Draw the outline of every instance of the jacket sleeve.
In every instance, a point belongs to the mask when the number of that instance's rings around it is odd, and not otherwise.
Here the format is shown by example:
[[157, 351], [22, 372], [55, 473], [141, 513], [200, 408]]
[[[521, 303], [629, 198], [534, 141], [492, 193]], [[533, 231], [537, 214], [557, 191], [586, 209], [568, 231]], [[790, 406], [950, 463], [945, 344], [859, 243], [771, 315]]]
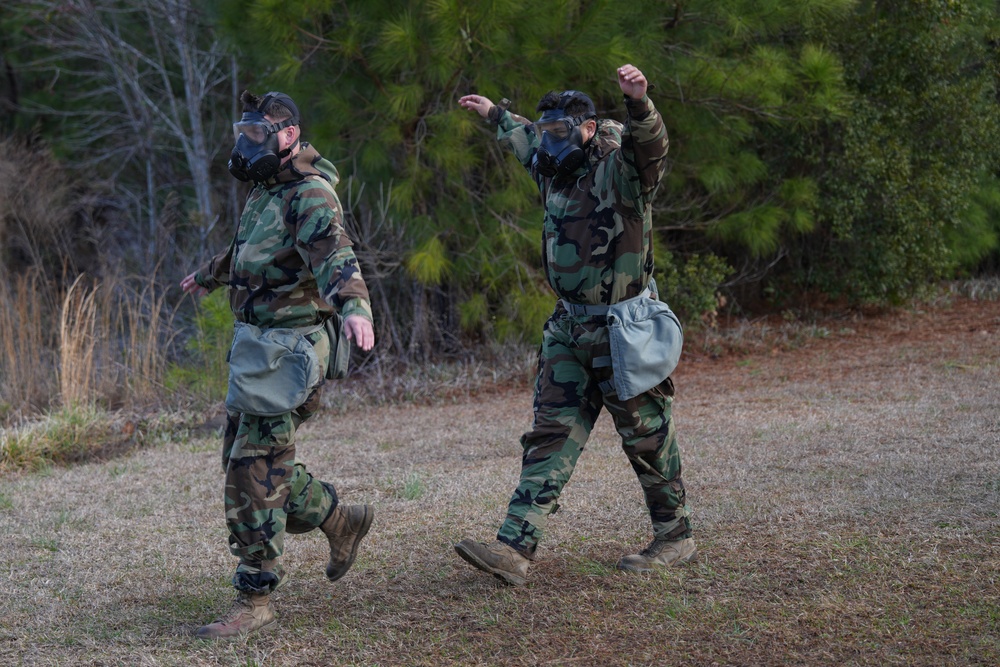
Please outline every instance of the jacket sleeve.
[[532, 128], [533, 122], [523, 117], [505, 110], [499, 119], [497, 130], [497, 139], [501, 145], [510, 150], [526, 169], [530, 171], [532, 159], [540, 142]]
[[221, 286], [229, 284], [230, 271], [236, 238], [235, 233], [233, 240], [226, 250], [216, 255], [196, 272], [194, 280], [199, 285], [207, 290], [212, 291]]
[[343, 225], [343, 216], [341, 204], [335, 192], [329, 187], [317, 181], [299, 196], [299, 223], [296, 229], [296, 243], [300, 254], [315, 278], [318, 290], [325, 301], [340, 312], [342, 316], [360, 315], [371, 321], [372, 315], [369, 293], [350, 239]]
[[648, 96], [644, 96], [640, 99], [625, 98], [627, 114], [627, 122], [617, 160], [619, 179], [618, 187], [620, 192], [628, 197], [639, 210], [643, 210], [651, 201], [666, 169], [666, 158], [669, 146], [669, 141], [665, 127], [661, 117]]

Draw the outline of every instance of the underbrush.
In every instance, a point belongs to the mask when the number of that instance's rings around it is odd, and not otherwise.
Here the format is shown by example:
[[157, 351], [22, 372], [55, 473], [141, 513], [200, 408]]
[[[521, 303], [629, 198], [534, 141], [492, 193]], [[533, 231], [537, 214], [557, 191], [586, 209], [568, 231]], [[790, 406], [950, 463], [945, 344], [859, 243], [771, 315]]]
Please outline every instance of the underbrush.
[[61, 466], [95, 460], [102, 460], [119, 456], [150, 441], [184, 432], [191, 417], [179, 412], [161, 413], [140, 416], [108, 411], [92, 405], [83, 404], [61, 407], [37, 419], [8, 427], [0, 431], [0, 473], [16, 471], [40, 471], [52, 466]]
[[959, 295], [975, 301], [994, 301], [1000, 299], [1000, 276], [992, 276], [951, 282], [946, 284], [942, 290], [944, 295]]
[[[231, 316], [221, 291], [199, 301], [181, 363], [167, 364], [167, 345], [182, 333], [152, 282], [144, 285], [124, 281], [92, 286], [78, 282], [56, 302], [39, 294], [38, 278], [26, 277], [0, 289], [0, 301], [9, 307], [0, 310], [0, 324], [8, 333], [0, 350], [0, 377], [5, 378], [0, 392], [0, 471], [29, 470], [98, 458], [145, 443], [149, 434], [212, 423], [224, 410], [226, 372], [225, 355], [231, 333]], [[399, 404], [438, 405], [506, 391], [530, 389], [534, 377], [537, 348], [524, 343], [484, 345], [459, 358], [416, 366], [380, 356], [356, 357], [350, 377], [325, 385], [323, 406], [337, 415]], [[854, 335], [868, 315], [842, 312], [822, 316], [785, 312], [753, 319], [743, 318], [713, 326], [689, 327], [686, 332], [685, 356], [719, 358], [788, 351], [827, 339]], [[932, 301], [913, 307], [942, 308], [955, 299], [990, 300], [1000, 299], [1000, 277], [944, 284]], [[50, 334], [44, 303], [61, 303], [58, 334]], [[46, 352], [46, 337], [57, 351]]]
[[328, 383], [324, 389], [324, 406], [336, 412], [399, 404], [412, 404], [425, 405], [467, 400], [471, 396], [494, 393], [508, 389], [530, 387], [534, 377], [537, 349], [527, 344], [520, 343], [505, 346], [495, 345], [481, 349], [462, 358], [421, 365], [407, 364], [385, 359], [376, 359], [360, 368], [343, 380]]

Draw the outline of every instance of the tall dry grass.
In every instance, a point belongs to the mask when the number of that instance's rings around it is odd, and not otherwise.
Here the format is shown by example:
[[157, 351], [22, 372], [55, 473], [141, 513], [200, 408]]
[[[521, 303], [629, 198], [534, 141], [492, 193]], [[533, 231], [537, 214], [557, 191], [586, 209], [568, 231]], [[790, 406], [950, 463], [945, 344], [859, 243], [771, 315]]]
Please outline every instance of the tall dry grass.
[[36, 271], [28, 274], [14, 276], [8, 280], [0, 280], [0, 380], [0, 421], [44, 408], [56, 390], [53, 328], [50, 326], [51, 314], [56, 311], [48, 290], [43, 289], [44, 279]]
[[66, 293], [61, 310], [59, 345], [60, 349], [60, 401], [65, 405], [97, 401], [111, 407], [131, 407], [157, 401], [161, 397], [162, 381], [166, 366], [166, 348], [176, 334], [172, 327], [173, 313], [166, 302], [165, 291], [157, 286], [154, 277], [134, 280], [115, 278], [89, 283], [82, 277], [77, 279]]
[[131, 278], [112, 277], [97, 281], [81, 275], [63, 292], [39, 274], [18, 277], [9, 283], [0, 280], [0, 323], [3, 333], [0, 349], [0, 403], [6, 406], [6, 419], [33, 417], [58, 406], [97, 405], [107, 408], [131, 408], [163, 400], [163, 379], [167, 366], [166, 350], [177, 333], [173, 326], [174, 313], [166, 298], [166, 290], [157, 285], [155, 277]]
[[63, 300], [60, 312], [59, 341], [59, 381], [60, 395], [62, 403], [68, 405], [86, 404], [94, 398], [93, 385], [96, 381], [95, 364], [95, 354], [99, 340], [97, 336], [97, 298], [99, 293], [97, 288], [87, 289], [83, 276], [79, 276], [70, 287]]
[[[168, 356], [165, 352], [179, 332], [174, 325], [175, 306], [168, 304], [166, 291], [151, 279], [120, 282], [105, 294], [109, 329], [119, 342], [118, 349], [108, 353], [117, 369], [119, 380], [115, 386], [126, 391], [120, 400], [129, 405], [155, 403], [163, 399], [163, 379], [166, 372]], [[110, 395], [111, 387], [106, 387], [105, 392]], [[111, 372], [104, 374], [107, 379], [112, 376]]]
[[113, 278], [97, 281], [81, 275], [63, 292], [36, 273], [0, 286], [0, 326], [4, 333], [0, 350], [0, 428], [0, 469], [36, 469], [49, 464], [81, 460], [141, 436], [129, 415], [141, 408], [163, 405], [163, 380], [167, 366], [166, 350], [176, 333], [164, 290], [158, 287], [154, 276], [138, 279]]

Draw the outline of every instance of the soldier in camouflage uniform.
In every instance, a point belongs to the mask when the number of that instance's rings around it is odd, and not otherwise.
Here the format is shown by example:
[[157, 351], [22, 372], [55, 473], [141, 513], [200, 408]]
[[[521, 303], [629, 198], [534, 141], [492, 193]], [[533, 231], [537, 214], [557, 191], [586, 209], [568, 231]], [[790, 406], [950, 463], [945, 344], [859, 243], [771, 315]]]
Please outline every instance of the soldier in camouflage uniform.
[[[301, 142], [298, 109], [287, 95], [272, 92], [262, 98], [245, 91], [241, 97], [244, 107], [243, 119], [233, 127], [238, 141], [229, 167], [238, 178], [254, 181], [230, 248], [181, 281], [186, 292], [201, 295], [226, 284], [235, 319], [262, 328], [304, 328], [320, 363], [320, 378], [325, 377], [330, 345], [326, 330], [319, 325], [337, 309], [344, 318], [345, 335], [366, 351], [375, 345], [368, 291], [343, 223], [342, 208], [334, 189], [339, 179], [336, 168], [307, 143]], [[287, 414], [270, 417], [229, 413], [223, 448], [223, 466], [226, 474], [224, 499], [230, 551], [240, 559], [232, 581], [238, 596], [230, 611], [218, 621], [199, 628], [197, 635], [204, 638], [236, 637], [274, 623], [269, 594], [283, 583], [285, 573], [280, 563], [285, 533], [304, 533], [319, 528], [329, 539], [331, 554], [325, 573], [332, 582], [343, 576], [354, 562], [358, 545], [370, 527], [374, 512], [370, 505], [340, 505], [334, 485], [314, 478], [296, 457], [295, 430], [319, 408], [323, 379], [302, 404]]]
[[613, 383], [607, 312], [610, 305], [645, 296], [648, 287], [654, 300], [651, 202], [665, 169], [668, 140], [663, 121], [647, 95], [647, 80], [637, 68], [627, 64], [616, 71], [627, 111], [627, 124], [597, 118], [591, 98], [575, 91], [546, 95], [537, 106], [543, 117], [534, 123], [506, 110], [506, 99], [498, 107], [485, 97], [467, 94], [459, 103], [495, 123], [499, 142], [509, 148], [536, 181], [544, 202], [543, 262], [548, 281], [560, 300], [544, 328], [535, 388], [533, 427], [520, 439], [523, 450], [521, 475], [494, 543], [485, 544], [466, 539], [454, 545], [460, 557], [511, 585], [523, 584], [549, 515], [556, 511], [561, 490], [568, 481], [603, 406], [611, 413], [623, 446], [643, 490], [655, 538], [641, 553], [622, 557], [616, 567], [628, 571], [647, 571], [689, 561], [696, 555], [681, 476], [681, 463], [671, 411], [673, 386], [669, 376], [653, 388], [625, 401], [616, 394]]

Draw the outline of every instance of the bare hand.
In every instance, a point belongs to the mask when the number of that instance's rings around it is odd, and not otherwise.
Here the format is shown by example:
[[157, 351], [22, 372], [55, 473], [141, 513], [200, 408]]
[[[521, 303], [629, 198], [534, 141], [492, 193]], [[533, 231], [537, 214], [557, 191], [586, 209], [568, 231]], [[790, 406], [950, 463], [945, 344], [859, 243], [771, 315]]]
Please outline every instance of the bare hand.
[[479, 95], [467, 95], [459, 98], [459, 104], [463, 107], [478, 112], [481, 117], [487, 118], [489, 111], [494, 105], [490, 99]]
[[372, 323], [366, 318], [360, 315], [350, 315], [344, 319], [344, 328], [347, 338], [352, 341], [364, 351], [368, 351], [373, 348], [375, 341], [375, 337]]
[[633, 99], [640, 99], [646, 94], [648, 83], [642, 72], [637, 68], [630, 64], [626, 64], [618, 68], [617, 72], [618, 80], [621, 89], [624, 94]]
[[204, 296], [210, 291], [203, 287], [196, 282], [195, 281], [196, 272], [194, 272], [185, 277], [180, 284], [181, 287], [184, 292], [190, 294], [197, 296]]

